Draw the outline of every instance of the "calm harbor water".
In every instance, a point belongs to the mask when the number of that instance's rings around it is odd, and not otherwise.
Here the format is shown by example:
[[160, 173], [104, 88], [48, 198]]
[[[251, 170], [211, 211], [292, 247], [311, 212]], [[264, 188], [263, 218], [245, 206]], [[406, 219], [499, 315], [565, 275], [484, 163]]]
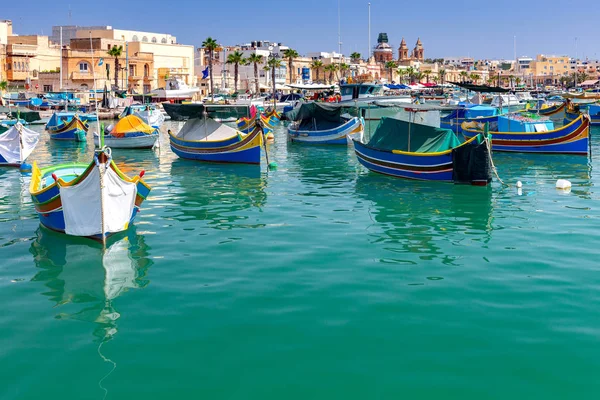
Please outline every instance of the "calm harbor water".
[[[369, 173], [357, 163], [351, 148], [311, 147], [287, 143], [284, 128], [278, 128], [269, 156], [280, 165], [275, 172], [253, 166], [206, 165], [178, 159], [168, 148], [167, 128], [177, 129], [183, 124], [169, 121], [163, 129], [161, 150], [112, 151], [116, 162], [132, 173], [143, 169], [153, 190], [133, 228], [112, 240], [105, 254], [98, 244], [84, 239], [70, 238], [41, 229], [28, 193], [29, 179], [14, 169], [0, 169], [0, 298], [4, 311], [0, 313], [2, 381], [0, 399], [189, 399], [423, 398], [498, 399], [530, 397], [552, 399], [600, 397], [600, 267], [597, 246], [600, 241], [600, 187], [598, 158], [494, 154], [500, 176], [509, 183], [523, 182], [522, 195], [495, 182], [488, 188], [404, 181]], [[61, 161], [89, 161], [93, 144], [51, 143], [46, 134], [29, 160], [45, 165]], [[574, 188], [567, 195], [553, 188], [557, 178], [571, 179]], [[593, 132], [593, 154], [600, 154], [600, 129]]]

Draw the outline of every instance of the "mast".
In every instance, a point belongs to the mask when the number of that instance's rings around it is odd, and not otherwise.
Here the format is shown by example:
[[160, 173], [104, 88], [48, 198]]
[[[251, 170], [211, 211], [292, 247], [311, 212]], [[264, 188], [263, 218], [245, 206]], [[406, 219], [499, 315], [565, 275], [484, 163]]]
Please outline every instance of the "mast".
[[370, 58], [371, 52], [371, 4], [369, 1], [368, 6], [368, 42], [367, 61], [367, 63]]
[[341, 58], [342, 47], [341, 36], [341, 15], [340, 0], [338, 0], [338, 45], [340, 57]]
[[[89, 31], [90, 43], [90, 47], [92, 63], [92, 73], [94, 85], [94, 98], [96, 117], [96, 121], [97, 129], [99, 137], [99, 147], [101, 150], [104, 146], [104, 133], [101, 131], [100, 126], [98, 115], [97, 89], [96, 83], [95, 72], [95, 67], [94, 52], [92, 40], [92, 36], [91, 31]], [[104, 234], [103, 239], [104, 241]]]
[[63, 67], [62, 69], [63, 59], [62, 61], [63, 53], [62, 49], [63, 47], [62, 26], [60, 26], [60, 67], [59, 71], [60, 79], [60, 91], [62, 91], [63, 85]]
[[574, 80], [575, 85], [575, 89], [577, 89], [578, 79], [578, 65], [577, 60], [578, 54], [577, 37], [575, 37], [575, 82]]

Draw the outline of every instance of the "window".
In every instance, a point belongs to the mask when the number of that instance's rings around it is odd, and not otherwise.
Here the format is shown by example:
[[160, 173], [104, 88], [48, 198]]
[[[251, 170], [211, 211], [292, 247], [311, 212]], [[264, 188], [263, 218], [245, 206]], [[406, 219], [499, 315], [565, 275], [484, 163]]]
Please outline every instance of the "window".
[[136, 74], [136, 69], [134, 64], [130, 64], [129, 67], [129, 75], [131, 76], [135, 76]]
[[151, 43], [157, 43], [157, 38], [155, 37], [153, 37], [151, 41], [153, 42]]
[[86, 73], [88, 72], [88, 68], [89, 66], [87, 62], [83, 61], [79, 63], [79, 71], [82, 73]]
[[88, 89], [88, 85], [86, 84], [81, 84], [81, 89], [86, 90]]
[[161, 41], [162, 44], [167, 44], [167, 39], [166, 38], [162, 38]]
[[148, 77], [149, 75], [149, 66], [150, 65], [146, 64], [144, 66], [144, 77]]
[[33, 70], [33, 75], [34, 79], [36, 77], [38, 77], [38, 71], [37, 70]]
[[142, 42], [148, 42], [148, 38], [145, 36], [142, 37]]
[[132, 40], [134, 42], [140, 41], [139, 40], [137, 35], [133, 35]]
[[43, 91], [46, 92], [52, 92], [53, 90], [53, 86], [51, 85], [43, 85]]

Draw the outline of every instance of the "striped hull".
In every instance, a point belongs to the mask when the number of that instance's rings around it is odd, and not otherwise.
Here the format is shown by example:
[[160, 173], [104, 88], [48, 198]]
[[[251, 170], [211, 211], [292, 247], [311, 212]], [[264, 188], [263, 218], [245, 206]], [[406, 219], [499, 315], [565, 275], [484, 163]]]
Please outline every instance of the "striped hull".
[[252, 132], [244, 137], [235, 136], [223, 141], [187, 141], [176, 138], [173, 134], [170, 135], [170, 145], [173, 152], [182, 158], [208, 162], [233, 163], [256, 164], [260, 164], [260, 147], [262, 144], [262, 134], [260, 128], [255, 128]]
[[[41, 180], [51, 175], [65, 169], [67, 170], [75, 168], [85, 168], [84, 172], [73, 181], [73, 185], [84, 181], [94, 167], [96, 167], [94, 161], [86, 167], [84, 164], [67, 164], [41, 170], [34, 164], [32, 173], [32, 177], [30, 187], [30, 193], [36, 211], [43, 226], [54, 231], [65, 233], [65, 222], [59, 186], [55, 182], [44, 188], [40, 188]], [[141, 205], [150, 193], [150, 189], [141, 178], [137, 177], [133, 179], [126, 177], [112, 161], [110, 167], [123, 179], [135, 182], [137, 191], [134, 208], [129, 223], [132, 223], [140, 209]], [[102, 234], [90, 236], [88, 237], [97, 240], [102, 240]], [[119, 232], [106, 232], [106, 237]]]
[[85, 139], [85, 135], [88, 130], [88, 126], [78, 118], [76, 115], [73, 119], [66, 124], [64, 124], [57, 126], [46, 126], [46, 129], [49, 133], [51, 139], [58, 140], [74, 140], [78, 141], [81, 135]]
[[354, 144], [355, 152], [360, 163], [368, 169], [375, 172], [400, 178], [418, 180], [452, 182], [453, 172], [453, 168], [452, 153], [433, 156], [396, 154], [390, 151], [385, 151], [374, 149], [354, 139]]
[[364, 126], [363, 121], [355, 117], [342, 125], [334, 129], [319, 131], [296, 130], [291, 127], [288, 127], [288, 133], [291, 140], [295, 142], [314, 144], [333, 144], [346, 145], [352, 139], [357, 139], [361, 140], [364, 130]]
[[[519, 132], [492, 132], [492, 150], [504, 152], [537, 153], [546, 153], [569, 154], [587, 155], [589, 151], [589, 119], [580, 116], [567, 125], [558, 129], [552, 131], [535, 133]], [[463, 135], [467, 138], [472, 137], [481, 132], [483, 128], [475, 127], [467, 127], [463, 126]]]
[[[566, 111], [565, 113], [564, 124], [567, 124], [575, 120], [580, 114], [573, 113]], [[590, 120], [590, 125], [595, 126], [600, 126], [600, 115], [591, 115], [589, 116]]]
[[552, 106], [544, 109], [536, 110], [532, 110], [530, 111], [538, 113], [541, 115], [546, 116], [550, 116], [555, 115], [564, 111], [566, 106], [566, 103], [560, 103], [562, 104]]

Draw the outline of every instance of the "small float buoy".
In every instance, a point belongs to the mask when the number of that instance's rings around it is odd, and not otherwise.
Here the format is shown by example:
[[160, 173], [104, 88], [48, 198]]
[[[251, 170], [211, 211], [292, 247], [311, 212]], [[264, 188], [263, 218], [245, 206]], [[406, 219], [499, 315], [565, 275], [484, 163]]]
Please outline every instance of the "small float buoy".
[[518, 181], [516, 185], [517, 187], [518, 188], [522, 188], [522, 182], [520, 181]]
[[556, 183], [556, 188], [560, 190], [566, 190], [571, 189], [571, 185], [572, 186], [570, 181], [563, 179], [558, 179]]
[[22, 163], [20, 166], [20, 171], [24, 173], [28, 173], [32, 171], [32, 167], [31, 165], [26, 163]]

